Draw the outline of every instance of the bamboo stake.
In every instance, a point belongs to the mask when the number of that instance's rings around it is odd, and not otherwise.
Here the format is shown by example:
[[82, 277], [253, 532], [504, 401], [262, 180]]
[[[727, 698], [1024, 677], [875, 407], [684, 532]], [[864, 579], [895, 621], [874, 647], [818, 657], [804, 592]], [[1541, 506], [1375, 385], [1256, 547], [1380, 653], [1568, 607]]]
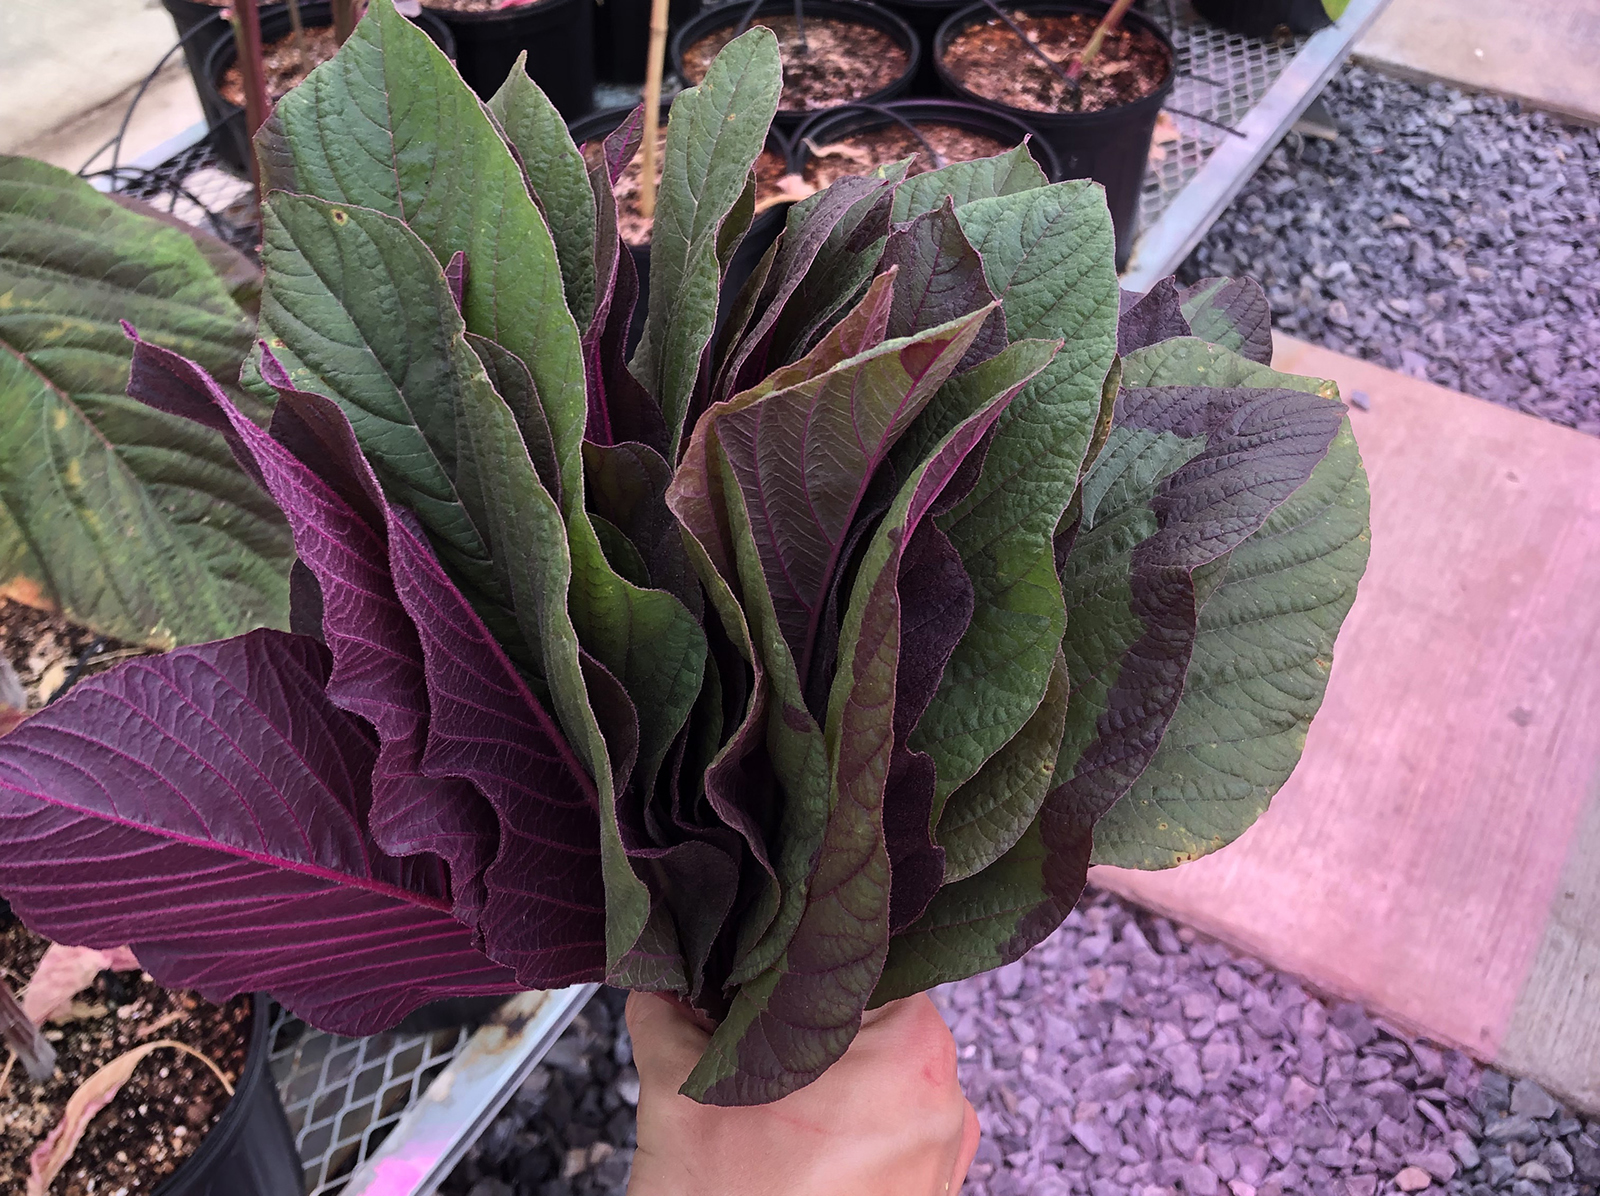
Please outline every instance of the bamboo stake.
[[649, 30], [646, 83], [643, 97], [644, 119], [642, 142], [641, 187], [637, 203], [640, 215], [648, 220], [653, 220], [657, 188], [656, 164], [659, 117], [668, 17], [669, 0], [652, 0]]
[[306, 46], [299, 4], [301, 0], [288, 0], [288, 11], [291, 27], [291, 37], [295, 50], [297, 63], [302, 71], [306, 71]]

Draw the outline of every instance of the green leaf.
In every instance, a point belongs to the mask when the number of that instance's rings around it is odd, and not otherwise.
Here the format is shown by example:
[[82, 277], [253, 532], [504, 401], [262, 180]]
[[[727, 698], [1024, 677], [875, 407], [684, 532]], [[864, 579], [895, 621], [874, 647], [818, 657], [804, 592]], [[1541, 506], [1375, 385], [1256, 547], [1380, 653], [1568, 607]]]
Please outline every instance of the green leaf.
[[[110, 636], [159, 648], [223, 638], [260, 626], [286, 626], [292, 542], [276, 507], [236, 465], [220, 434], [158, 412], [125, 397], [131, 350], [118, 322], [126, 318], [146, 339], [192, 358], [231, 383], [251, 342], [252, 322], [188, 235], [122, 208], [67, 172], [27, 159], [0, 155], [0, 419], [7, 431], [0, 439], [0, 583], [13, 597], [58, 605], [70, 619]], [[252, 418], [265, 421], [268, 409], [235, 395]]]
[[1252, 824], [1291, 773], [1304, 746], [1308, 724], [1321, 703], [1331, 666], [1333, 644], [1367, 562], [1370, 538], [1368, 490], [1358, 451], [1347, 420], [1308, 482], [1270, 516], [1264, 526], [1230, 554], [1220, 584], [1204, 606], [1181, 702], [1154, 758], [1129, 791], [1094, 828], [1094, 862], [1149, 869], [1173, 866], [1228, 844]]
[[721, 275], [724, 226], [740, 204], [777, 107], [781, 76], [776, 37], [766, 28], [756, 26], [722, 48], [702, 83], [677, 95], [668, 124], [657, 207], [651, 238], [651, 288], [643, 339], [629, 368], [659, 401], [670, 433], [670, 460], [676, 460], [684, 422], [715, 322]]
[[1053, 783], [1068, 707], [1068, 671], [1059, 652], [1041, 703], [1017, 734], [982, 766], [978, 773], [951, 794], [942, 808], [935, 839], [945, 852], [945, 884], [956, 882], [983, 870], [1015, 845], [1033, 822]]
[[[798, 926], [768, 971], [744, 982], [683, 1091], [696, 1099], [721, 1104], [751, 1104], [776, 1099], [810, 1082], [845, 1051], [856, 1032], [888, 949], [891, 882], [882, 808], [895, 738], [893, 715], [901, 651], [900, 559], [918, 525], [1022, 385], [1051, 359], [1055, 346], [1037, 346], [1009, 355], [1013, 373], [995, 381], [1006, 384], [975, 414], [951, 432], [905, 483], [868, 546], [853, 588], [841, 636], [840, 665], [829, 697], [825, 736], [829, 780], [825, 812]], [[969, 317], [967, 336], [956, 338], [946, 352], [955, 357], [982, 317]], [[743, 522], [735, 512], [736, 534]]]
[[587, 327], [595, 305], [595, 261], [596, 207], [586, 165], [557, 109], [527, 74], [525, 50], [488, 106], [517, 157], [532, 192], [548, 220], [556, 213], [551, 229], [560, 262], [567, 305], [580, 329]]
[[[1113, 263], [1112, 229], [1100, 190], [1088, 183], [1072, 182], [973, 202], [955, 210], [963, 231], [982, 257], [991, 290], [1001, 298], [1010, 338], [1063, 339], [1064, 348], [1006, 411], [994, 435], [981, 477], [971, 494], [939, 524], [958, 550], [976, 589], [975, 615], [911, 744], [933, 756], [938, 775], [935, 818], [949, 795], [1018, 732], [1042, 701], [1066, 619], [1054, 566], [1053, 533], [1072, 496], [1100, 408], [1103, 385], [1115, 357], [1119, 293]], [[969, 402], [961, 388], [981, 367], [953, 380], [935, 403], [944, 418]]]
[[1025, 145], [1019, 145], [997, 156], [956, 163], [904, 179], [896, 189], [891, 221], [899, 224], [938, 207], [948, 198], [958, 207], [979, 199], [1010, 195], [1046, 186], [1048, 180]]
[[266, 270], [260, 333], [295, 389], [327, 395], [340, 403], [380, 481], [394, 501], [415, 511], [447, 570], [512, 657], [542, 673], [539, 640], [519, 638], [506, 579], [497, 577], [482, 505], [469, 506], [459, 484], [458, 415], [475, 385], [492, 391], [477, 356], [464, 340], [463, 327], [438, 262], [424, 243], [400, 221], [379, 212], [302, 195], [271, 195], [263, 211], [263, 260]]
[[1322, 0], [1323, 8], [1330, 20], [1337, 21], [1342, 17], [1349, 5], [1349, 0]]
[[1122, 384], [1130, 389], [1177, 385], [1225, 388], [1239, 386], [1298, 390], [1331, 399], [1339, 398], [1337, 385], [1330, 381], [1281, 373], [1220, 346], [1192, 337], [1179, 337], [1132, 352], [1122, 359]]
[[1179, 292], [1180, 308], [1195, 337], [1232, 351], [1261, 364], [1270, 364], [1272, 355], [1271, 310], [1267, 297], [1260, 284], [1249, 278], [1235, 279], [1213, 278], [1204, 280]]
[[371, 209], [404, 221], [427, 245], [442, 266], [463, 251], [468, 269], [462, 308], [467, 330], [503, 346], [527, 365], [551, 426], [568, 512], [582, 496], [580, 444], [587, 415], [584, 368], [577, 326], [566, 305], [560, 264], [549, 227], [530, 196], [523, 174], [484, 107], [425, 33], [395, 11], [391, 0], [373, 0], [357, 29], [332, 61], [324, 64], [281, 100], [257, 137], [265, 186]]

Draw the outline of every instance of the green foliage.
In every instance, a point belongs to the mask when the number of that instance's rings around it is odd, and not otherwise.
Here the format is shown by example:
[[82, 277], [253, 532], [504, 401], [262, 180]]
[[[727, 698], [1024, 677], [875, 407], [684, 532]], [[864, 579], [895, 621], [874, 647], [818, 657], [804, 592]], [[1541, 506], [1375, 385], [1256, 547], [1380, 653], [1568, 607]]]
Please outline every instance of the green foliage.
[[[70, 619], [110, 636], [158, 647], [224, 637], [261, 625], [285, 625], [291, 550], [286, 528], [272, 503], [234, 464], [219, 434], [127, 399], [128, 351], [120, 320], [136, 322], [152, 340], [195, 358], [228, 384], [237, 378], [254, 323], [236, 299], [251, 300], [252, 280], [220, 243], [195, 240], [155, 219], [127, 210], [64, 171], [26, 159], [0, 156], [0, 425], [0, 581], [14, 596], [57, 604]], [[265, 420], [269, 408], [240, 398], [254, 419]], [[203, 248], [233, 273], [225, 279], [210, 263]]]

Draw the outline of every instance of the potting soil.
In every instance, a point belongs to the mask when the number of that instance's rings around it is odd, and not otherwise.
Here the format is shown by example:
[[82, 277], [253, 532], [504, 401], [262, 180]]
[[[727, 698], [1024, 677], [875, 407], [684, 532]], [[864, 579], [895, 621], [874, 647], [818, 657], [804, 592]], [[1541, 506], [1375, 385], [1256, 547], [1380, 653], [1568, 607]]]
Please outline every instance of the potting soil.
[[[612, 188], [617, 199], [619, 232], [625, 244], [635, 248], [650, 244], [652, 219], [641, 216], [637, 206], [643, 167], [643, 152], [636, 154]], [[787, 173], [787, 164], [782, 156], [767, 147], [760, 154], [755, 165], [757, 180], [757, 204], [763, 195], [776, 189], [780, 178]], [[583, 150], [586, 161], [592, 167], [600, 162], [603, 151], [603, 139], [598, 138], [585, 144]], [[656, 178], [659, 182], [666, 141], [666, 130], [664, 124], [658, 132], [656, 163]]]
[[[804, 22], [806, 45], [802, 48], [796, 21], [792, 16], [775, 16], [755, 22], [772, 30], [778, 38], [783, 64], [783, 88], [779, 104], [780, 111], [813, 111], [859, 100], [896, 82], [906, 71], [910, 60], [906, 51], [890, 34], [869, 24], [809, 16]], [[684, 51], [684, 74], [689, 84], [699, 84], [717, 53], [733, 38], [736, 24], [731, 24], [691, 43]]]
[[[165, 990], [140, 972], [104, 973], [74, 1000], [72, 1016], [60, 1024], [46, 1023], [45, 1034], [57, 1051], [57, 1070], [48, 1082], [35, 1086], [19, 1066], [10, 1068], [0, 1092], [0, 1193], [25, 1192], [32, 1153], [59, 1121], [67, 1101], [84, 1080], [119, 1055], [155, 1039], [170, 1038], [202, 1052], [236, 1085], [245, 1064], [251, 1025], [251, 999], [243, 996], [219, 1008], [190, 993]], [[96, 1113], [73, 1154], [49, 1188], [50, 1196], [102, 1196], [107, 1193], [146, 1194], [160, 1186], [200, 1145], [227, 1105], [228, 1095], [204, 1062], [177, 1051], [163, 1048], [144, 1059], [108, 1106]], [[48, 944], [15, 920], [0, 933], [0, 970], [14, 990], [21, 990]]]
[[[329, 26], [307, 27], [302, 30], [303, 44], [298, 44], [294, 33], [264, 45], [267, 93], [273, 103], [304, 80], [311, 70], [332, 58], [339, 49], [333, 27]], [[236, 107], [246, 107], [243, 77], [240, 65], [236, 61], [223, 72], [218, 89], [223, 99]]]
[[[972, 92], [1014, 109], [1053, 113], [1098, 111], [1131, 103], [1158, 90], [1170, 70], [1166, 46], [1148, 30], [1124, 26], [1108, 34], [1099, 53], [1079, 81], [1079, 92], [1075, 97], [1067, 83], [1021, 43], [1016, 34], [996, 17], [961, 30], [946, 47], [942, 61], [947, 71]], [[1065, 69], [1079, 54], [1095, 30], [1096, 20], [1087, 14], [1034, 15], [1015, 10], [1010, 17], [1049, 58]]]
[[942, 122], [914, 122], [918, 131], [944, 161], [934, 162], [927, 150], [911, 131], [897, 124], [847, 136], [821, 145], [807, 143], [808, 157], [802, 173], [806, 184], [821, 190], [843, 176], [868, 174], [876, 167], [916, 155], [908, 173], [920, 174], [945, 163], [969, 161], [1002, 153], [1010, 147], [996, 138]]

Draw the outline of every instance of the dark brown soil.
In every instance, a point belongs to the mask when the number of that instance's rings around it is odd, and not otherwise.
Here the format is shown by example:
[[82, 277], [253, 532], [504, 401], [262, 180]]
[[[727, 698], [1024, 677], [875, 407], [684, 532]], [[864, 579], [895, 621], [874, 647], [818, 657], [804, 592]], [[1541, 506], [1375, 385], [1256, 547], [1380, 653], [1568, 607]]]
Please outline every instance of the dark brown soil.
[[996, 138], [941, 122], [915, 122], [917, 130], [941, 157], [943, 162], [932, 161], [926, 149], [909, 130], [898, 124], [848, 136], [824, 145], [807, 144], [808, 155], [802, 173], [807, 184], [821, 190], [841, 177], [869, 173], [876, 167], [915, 155], [909, 174], [919, 174], [951, 162], [962, 162], [996, 155], [1011, 147]]
[[[904, 75], [909, 65], [908, 52], [886, 32], [868, 24], [822, 17], [808, 17], [805, 22], [807, 50], [801, 50], [795, 19], [791, 16], [774, 16], [755, 22], [771, 29], [778, 36], [783, 65], [784, 86], [780, 99], [781, 111], [812, 111], [858, 100], [894, 83]], [[684, 74], [689, 84], [697, 84], [704, 78], [713, 58], [732, 38], [737, 24], [731, 24], [693, 42], [684, 52]]]
[[[1092, 112], [1127, 104], [1153, 93], [1165, 80], [1170, 69], [1166, 47], [1148, 30], [1123, 27], [1108, 35], [1098, 56], [1080, 80], [1081, 102], [1073, 98], [1066, 83], [1024, 46], [997, 17], [968, 27], [950, 41], [942, 59], [947, 70], [972, 92], [1013, 108], [1038, 112]], [[1066, 68], [1092, 35], [1097, 20], [1086, 14], [1037, 16], [1014, 10], [1010, 15], [1049, 58]]]
[[527, 8], [537, 4], [541, 0], [523, 0], [519, 3], [510, 3], [506, 0], [428, 0], [423, 7], [436, 11], [462, 13], [472, 13], [489, 12], [505, 9]]
[[[16, 672], [28, 697], [28, 710], [39, 709], [66, 682], [79, 658], [96, 640], [96, 634], [61, 617], [0, 596], [0, 651]], [[147, 651], [107, 639], [100, 651], [87, 657], [80, 678]]]
[[[236, 1085], [246, 1060], [251, 1018], [249, 998], [240, 998], [223, 1007], [212, 1006], [191, 993], [165, 991], [140, 972], [104, 973], [76, 1000], [83, 1015], [45, 1029], [58, 1054], [56, 1074], [45, 1084], [35, 1086], [18, 1067], [13, 1067], [0, 1094], [0, 1193], [22, 1193], [26, 1187], [31, 1153], [58, 1121], [68, 1099], [82, 1081], [120, 1054], [155, 1039], [172, 1038], [205, 1054]], [[152, 1191], [196, 1150], [227, 1104], [227, 1094], [205, 1063], [167, 1048], [145, 1058], [112, 1102], [95, 1116], [72, 1157], [50, 1187], [50, 1196], [131, 1196]], [[17, 991], [46, 949], [46, 942], [14, 921], [0, 931], [0, 974]]]
[[[296, 47], [293, 33], [267, 44], [264, 48], [267, 90], [270, 102], [274, 103], [301, 82], [317, 66], [333, 58], [338, 49], [333, 26], [304, 27], [304, 51]], [[243, 77], [239, 64], [235, 62], [226, 69], [219, 83], [219, 92], [224, 100], [240, 108], [245, 106]]]
[[[639, 152], [624, 170], [614, 187], [617, 200], [619, 232], [625, 244], [639, 248], [650, 243], [651, 222], [639, 214], [637, 207], [643, 168], [643, 155]], [[757, 180], [757, 200], [758, 204], [763, 192], [776, 187], [778, 180], [787, 172], [787, 164], [780, 154], [767, 147], [761, 151], [755, 165]], [[583, 149], [586, 160], [591, 167], [599, 162], [603, 153], [603, 137], [586, 142]], [[658, 184], [667, 131], [663, 125], [658, 132], [656, 163], [656, 175]]]

